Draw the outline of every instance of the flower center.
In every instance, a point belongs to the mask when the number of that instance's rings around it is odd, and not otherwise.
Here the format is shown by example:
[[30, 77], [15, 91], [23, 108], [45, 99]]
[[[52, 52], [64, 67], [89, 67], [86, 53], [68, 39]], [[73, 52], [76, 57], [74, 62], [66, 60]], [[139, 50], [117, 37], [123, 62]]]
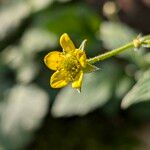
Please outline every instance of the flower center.
[[65, 62], [64, 60], [63, 67], [65, 71], [67, 71], [69, 78], [70, 81], [73, 81], [75, 78], [78, 72], [80, 71], [81, 67], [80, 63], [79, 62], [76, 58], [76, 57], [69, 54], [67, 54], [66, 57]]

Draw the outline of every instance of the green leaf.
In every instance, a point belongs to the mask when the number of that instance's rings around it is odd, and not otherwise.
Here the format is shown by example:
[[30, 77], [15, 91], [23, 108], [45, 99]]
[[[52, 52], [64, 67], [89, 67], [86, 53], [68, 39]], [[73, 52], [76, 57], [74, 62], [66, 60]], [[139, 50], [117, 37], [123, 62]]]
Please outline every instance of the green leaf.
[[[136, 38], [139, 33], [138, 33], [131, 28], [127, 26], [124, 24], [117, 22], [104, 22], [101, 24], [100, 31], [100, 37], [102, 40], [105, 48], [109, 49], [110, 50], [117, 48], [126, 44]], [[121, 57], [125, 58], [130, 61], [141, 67], [142, 66], [144, 65], [144, 62], [142, 54], [144, 52], [142, 48], [138, 50], [140, 51], [135, 52], [134, 49], [130, 49], [120, 54], [119, 53], [119, 57]]]
[[124, 108], [127, 108], [132, 105], [141, 102], [149, 101], [150, 99], [150, 69], [144, 73], [139, 80], [124, 98], [121, 105], [123, 109]]
[[101, 24], [100, 33], [100, 38], [101, 38], [103, 42], [105, 47], [109, 49], [112, 49], [122, 46], [122, 45], [127, 43], [133, 40], [137, 35], [137, 33], [135, 31], [124, 24], [115, 22], [104, 22]]
[[94, 50], [96, 50], [95, 53], [99, 53], [100, 52], [96, 49], [100, 49], [101, 45], [101, 44], [96, 37], [95, 34], [97, 31], [99, 27], [101, 22], [101, 18], [91, 9], [86, 5], [83, 5], [82, 3], [78, 3], [76, 4], [72, 4], [62, 5], [55, 7], [53, 7], [42, 12], [36, 16], [35, 17], [33, 22], [33, 26], [44, 29], [51, 33], [53, 33], [59, 37], [64, 33], [68, 33], [73, 40], [77, 48], [84, 39], [87, 39], [88, 43], [87, 42], [88, 45], [85, 50], [86, 51], [88, 51], [93, 57], [94, 53]]
[[149, 69], [150, 63], [150, 52], [149, 52], [143, 56], [144, 61], [145, 63], [145, 67], [146, 65]]
[[4, 145], [5, 149], [22, 149], [22, 147], [26, 145], [32, 137], [33, 132], [38, 128], [40, 127], [41, 123], [47, 112], [49, 103], [49, 98], [46, 92], [34, 84], [30, 84], [26, 85], [17, 84], [10, 90], [9, 90], [2, 105], [0, 105], [2, 110], [1, 109], [0, 124], [0, 142]]
[[80, 37], [82, 34], [86, 39], [86, 35], [89, 35], [93, 33], [93, 30], [95, 33], [97, 29], [98, 30], [100, 24], [100, 20], [99, 16], [87, 6], [82, 4], [76, 4], [78, 5], [73, 4], [75, 5], [59, 6], [58, 5], [56, 10], [56, 8], [51, 9], [51, 12], [49, 9], [45, 11], [42, 12], [35, 17], [34, 22], [35, 25], [38, 26], [42, 27], [52, 32], [59, 34], [59, 35], [65, 32], [70, 33], [73, 31], [77, 33], [80, 33]]
[[0, 41], [4, 40], [4, 38], [8, 37], [12, 33], [18, 28], [25, 18], [27, 18], [30, 14], [30, 7], [27, 5], [28, 4], [22, 1], [18, 1], [16, 2], [8, 3], [7, 7], [2, 7], [0, 10], [0, 23], [1, 21], [0, 26]]
[[[90, 74], [86, 74], [84, 79], [81, 93], [79, 93], [75, 90], [73, 89], [69, 86], [61, 90], [55, 100], [51, 110], [54, 117], [70, 116], [75, 115], [84, 115], [91, 111], [104, 105], [111, 97], [113, 93], [113, 87], [114, 83], [118, 77], [118, 73], [119, 73], [117, 68], [116, 65], [107, 63], [101, 67], [103, 68], [102, 71], [98, 71]], [[109, 75], [112, 74], [113, 74], [113, 76]]]
[[[4, 48], [9, 44], [16, 40], [24, 30], [27, 26], [24, 24], [27, 24], [29, 17], [30, 16], [44, 9], [52, 4], [53, 0], [12, 0], [14, 1], [7, 0], [9, 1], [0, 3], [0, 50]], [[31, 17], [30, 19], [32, 20]]]
[[48, 31], [40, 28], [32, 27], [30, 28], [28, 28], [25, 32], [22, 37], [20, 45], [24, 48], [22, 49], [25, 49], [25, 53], [28, 53], [30, 55], [36, 54], [38, 52], [42, 51], [46, 49], [52, 49], [56, 47], [58, 42], [57, 41], [57, 36], [54, 34], [50, 32], [46, 32]]
[[126, 94], [132, 87], [134, 83], [133, 79], [134, 81], [134, 79], [128, 76], [124, 75], [119, 79], [118, 78], [118, 82], [115, 89], [115, 94], [118, 99], [122, 99]]
[[[105, 83], [98, 79], [98, 73], [93, 74], [89, 75], [91, 76], [85, 77], [85, 84], [83, 85], [82, 92], [80, 93], [78, 93], [69, 87], [64, 88], [58, 95], [56, 98], [56, 99], [52, 108], [52, 112], [53, 116], [58, 117], [65, 116], [80, 115], [84, 115], [98, 107], [101, 106], [107, 102], [111, 95], [110, 96], [111, 91], [111, 87], [110, 87], [109, 83]], [[94, 80], [95, 77], [95, 82]]]
[[27, 4], [31, 7], [31, 11], [33, 12], [37, 12], [43, 9], [44, 9], [49, 6], [53, 3], [53, 0], [37, 0], [39, 1], [35, 0], [27, 0]]

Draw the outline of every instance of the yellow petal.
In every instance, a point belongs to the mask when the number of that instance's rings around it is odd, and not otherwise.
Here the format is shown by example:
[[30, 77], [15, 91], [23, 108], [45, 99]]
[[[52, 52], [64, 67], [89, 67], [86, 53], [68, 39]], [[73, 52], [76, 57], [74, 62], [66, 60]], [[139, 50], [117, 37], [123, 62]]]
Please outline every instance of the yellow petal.
[[66, 72], [62, 70], [58, 71], [57, 71], [51, 76], [50, 83], [51, 87], [56, 88], [60, 88], [66, 86], [69, 82], [69, 80], [68, 80]]
[[61, 52], [55, 51], [49, 53], [44, 57], [44, 61], [48, 68], [53, 69], [51, 70], [56, 70], [61, 68], [62, 64], [62, 63], [64, 60], [64, 56]]
[[74, 82], [72, 83], [72, 87], [78, 89], [80, 92], [82, 83], [83, 77], [83, 71], [80, 71], [77, 75]]
[[87, 63], [86, 60], [87, 59], [86, 56], [85, 52], [83, 50], [77, 49], [75, 51], [76, 54], [75, 54], [82, 67], [85, 68]]
[[68, 35], [69, 34], [65, 33], [60, 37], [60, 44], [64, 51], [65, 52], [69, 53], [67, 52], [73, 52], [75, 49], [75, 47], [72, 41]]

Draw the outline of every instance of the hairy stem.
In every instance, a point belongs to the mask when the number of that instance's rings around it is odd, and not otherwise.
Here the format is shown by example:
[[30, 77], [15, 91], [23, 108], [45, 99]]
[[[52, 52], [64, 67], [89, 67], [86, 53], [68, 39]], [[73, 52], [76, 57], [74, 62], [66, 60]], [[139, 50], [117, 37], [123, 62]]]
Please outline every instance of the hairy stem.
[[[129, 43], [121, 47], [105, 53], [92, 58], [88, 59], [88, 61], [90, 64], [94, 64], [95, 63], [103, 60], [118, 54], [131, 48], [137, 48], [136, 45], [139, 44], [139, 47], [142, 46], [142, 45], [144, 42], [145, 41], [149, 39], [150, 39], [150, 35], [146, 35], [148, 36], [140, 37], [141, 38], [137, 37], [136, 39]], [[137, 42], [138, 39], [138, 43], [134, 43]]]

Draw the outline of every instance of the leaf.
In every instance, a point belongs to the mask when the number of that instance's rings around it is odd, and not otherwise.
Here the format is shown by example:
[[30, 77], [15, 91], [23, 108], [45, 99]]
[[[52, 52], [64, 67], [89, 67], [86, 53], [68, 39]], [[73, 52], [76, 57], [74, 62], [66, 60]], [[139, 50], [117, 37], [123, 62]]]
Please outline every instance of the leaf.
[[9, 4], [8, 6], [3, 8], [4, 9], [0, 9], [0, 23], [1, 21], [0, 26], [0, 41], [7, 37], [10, 33], [14, 32], [18, 26], [22, 23], [22, 21], [30, 15], [30, 8], [27, 4], [27, 3], [19, 1], [18, 2], [14, 2]]
[[21, 48], [22, 46], [25, 52], [23, 53], [28, 53], [30, 55], [36, 54], [36, 52], [43, 51], [45, 49], [52, 49], [57, 46], [57, 37], [56, 35], [51, 33], [52, 32], [46, 32], [48, 31], [40, 28], [32, 27], [28, 29], [27, 29], [23, 35], [22, 39], [21, 40], [21, 44], [20, 42]]
[[[56, 10], [55, 8], [51, 9], [51, 11], [47, 10], [37, 16], [35, 16], [34, 23], [37, 26], [47, 29], [51, 32], [59, 34], [59, 35], [63, 33], [61, 32], [72, 33], [72, 31], [79, 33], [80, 33], [80, 37], [82, 35], [86, 36], [85, 37], [98, 29], [100, 22], [99, 16], [97, 16], [97, 14], [86, 6], [81, 4], [75, 5], [75, 4], [73, 5], [67, 5], [70, 7], [62, 6], [58, 6]], [[63, 24], [61, 27], [60, 24]]]
[[100, 37], [104, 43], [104, 46], [109, 49], [112, 49], [122, 46], [122, 45], [127, 43], [133, 40], [137, 35], [137, 33], [132, 29], [125, 25], [121, 23], [113, 22], [104, 22], [101, 24], [100, 33]]
[[143, 56], [144, 62], [145, 60], [145, 64], [148, 68], [150, 65], [150, 52], [149, 52]]
[[123, 99], [122, 102], [121, 106], [123, 107], [121, 108], [125, 108], [123, 109], [127, 108], [132, 105], [141, 102], [149, 101], [150, 99], [150, 69], [144, 73], [139, 80], [134, 86]]
[[42, 89], [37, 86], [32, 84], [33, 85], [15, 85], [8, 93], [5, 100], [3, 105], [0, 106], [2, 106], [0, 122], [0, 140], [3, 144], [5, 147], [5, 149], [19, 149], [28, 143], [32, 136], [33, 131], [37, 129], [41, 125], [43, 118], [47, 112], [49, 103], [48, 96]]
[[92, 75], [86, 78], [85, 77], [86, 82], [83, 86], [81, 94], [77, 93], [77, 91], [74, 91], [69, 87], [64, 88], [58, 95], [52, 108], [52, 112], [53, 116], [58, 117], [65, 116], [80, 115], [84, 115], [88, 113], [90, 111], [106, 103], [107, 101], [110, 97], [110, 91], [111, 93], [110, 85], [105, 83], [103, 83], [99, 80], [97, 78], [97, 83], [101, 84], [100, 85], [96, 85], [96, 81], [94, 84], [93, 81], [89, 79], [91, 78], [92, 79], [96, 77], [92, 74]]
[[[115, 67], [117, 66], [112, 64], [107, 63], [107, 64], [104, 65], [102, 71], [98, 71], [90, 74], [85, 75], [85, 79], [83, 82], [81, 93], [79, 93], [71, 88], [69, 86], [61, 90], [55, 100], [51, 111], [53, 116], [56, 117], [68, 116], [77, 115], [84, 115], [93, 110], [104, 105], [111, 97], [113, 93], [112, 87], [113, 89], [113, 84], [116, 80], [118, 77], [118, 71]], [[112, 76], [110, 76], [110, 74], [115, 74]]]
[[3, 2], [0, 6], [0, 49], [6, 48], [8, 44], [13, 43], [17, 39], [27, 26], [26, 25], [30, 16], [47, 7], [51, 5], [53, 1], [54, 0], [14, 0], [12, 1], [8, 0], [7, 2]]
[[[105, 48], [109, 49], [110, 50], [117, 48], [126, 44], [136, 38], [139, 33], [138, 33], [131, 28], [127, 26], [124, 24], [117, 22], [104, 22], [101, 24], [100, 31], [100, 35], [99, 35], [103, 42]], [[127, 59], [132, 62], [133, 62], [140, 67], [144, 65], [144, 62], [142, 54], [144, 52], [142, 48], [139, 51], [135, 52], [134, 49], [130, 49], [120, 54], [119, 53], [119, 57], [122, 57]]]
[[119, 80], [118, 78], [118, 82], [116, 86], [115, 93], [116, 97], [120, 99], [122, 99], [125, 95], [131, 88], [132, 87], [134, 82], [133, 83], [133, 78], [129, 77], [130, 76], [123, 75]]
[[35, 0], [27, 0], [27, 4], [29, 4], [29, 7], [30, 5], [32, 11], [35, 12], [39, 11], [49, 6], [53, 3], [54, 0], [37, 0], [39, 1]]
[[96, 50], [101, 48], [101, 44], [97, 39], [95, 35], [95, 34], [97, 31], [101, 22], [101, 18], [91, 9], [87, 6], [80, 3], [78, 4], [68, 4], [66, 7], [65, 5], [57, 6], [57, 8], [53, 7], [52, 7], [50, 11], [49, 9], [42, 12], [36, 16], [35, 17], [33, 23], [34, 26], [39, 28], [46, 29], [44, 30], [51, 32], [49, 33], [53, 33], [59, 37], [64, 33], [68, 33], [71, 37], [71, 38], [76, 39], [78, 39], [74, 42], [77, 43], [76, 47], [79, 47], [80, 43], [85, 39], [89, 40], [88, 41], [88, 46], [84, 49], [87, 50], [85, 51], [90, 50], [88, 51], [92, 56], [95, 49], [98, 54], [100, 52]]

